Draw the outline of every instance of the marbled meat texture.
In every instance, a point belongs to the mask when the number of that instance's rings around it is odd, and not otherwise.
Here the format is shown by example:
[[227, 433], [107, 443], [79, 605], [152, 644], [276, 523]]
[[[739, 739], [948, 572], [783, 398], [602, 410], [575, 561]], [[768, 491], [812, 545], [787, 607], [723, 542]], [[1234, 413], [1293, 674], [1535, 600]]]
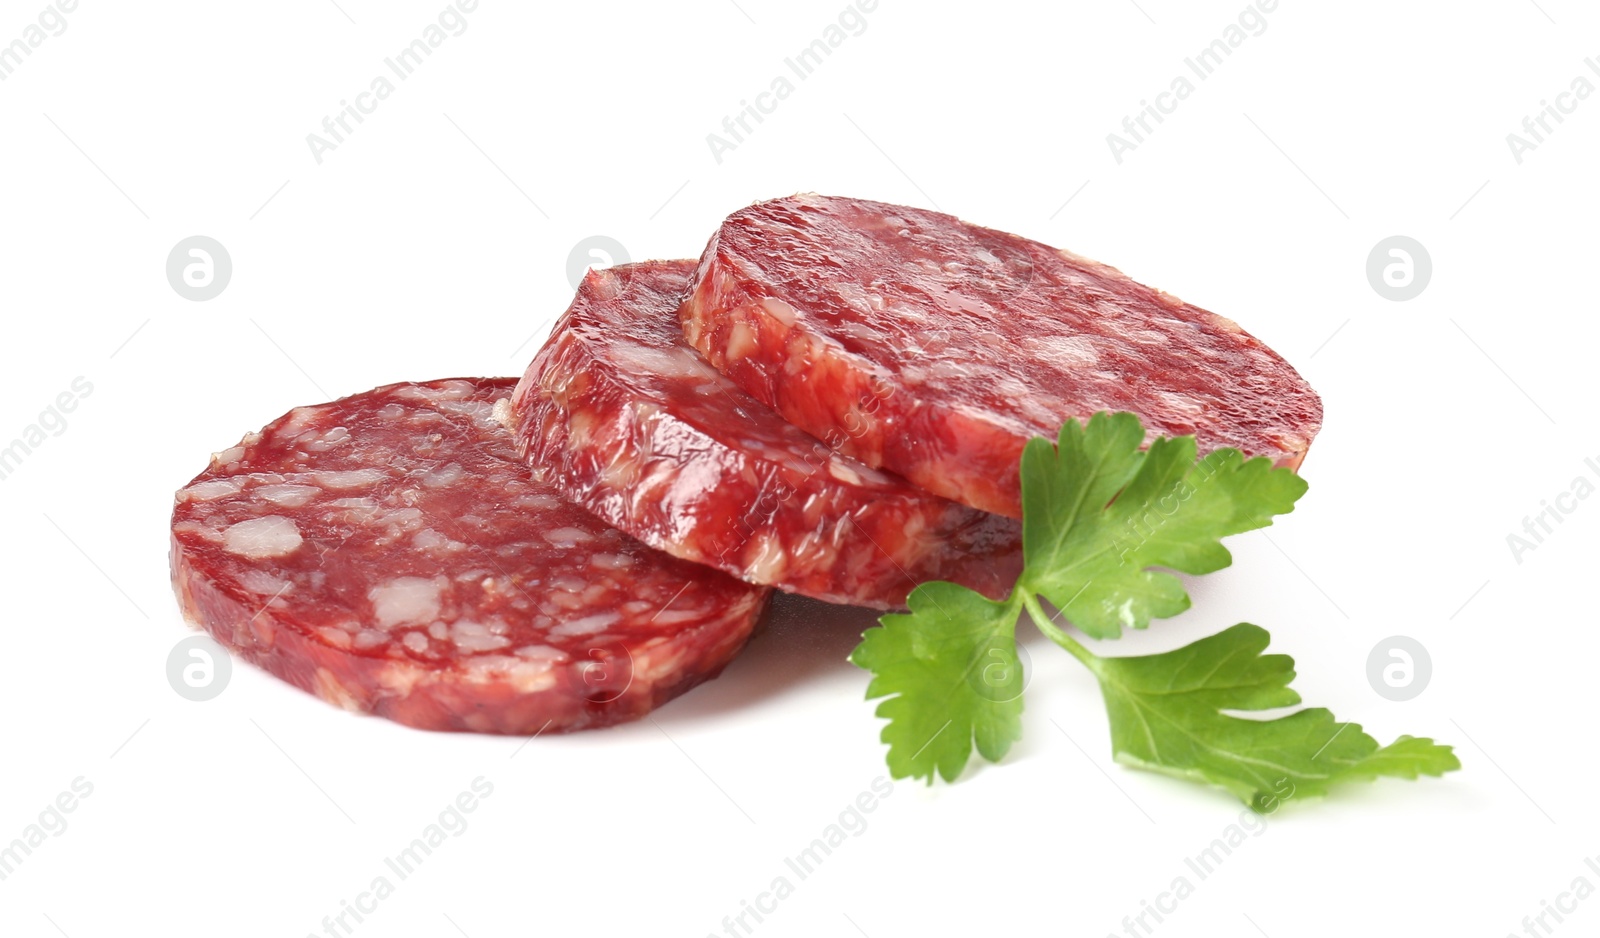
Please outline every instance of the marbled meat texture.
[[748, 639], [770, 591], [650, 549], [561, 499], [554, 484], [531, 476], [493, 410], [509, 398], [515, 379], [458, 379], [393, 385], [330, 403], [298, 408], [213, 458], [211, 466], [177, 494], [172, 523], [172, 577], [183, 612], [238, 656], [336, 705], [423, 729], [513, 734], [569, 731], [635, 719], [721, 670]]
[[676, 313], [695, 264], [687, 261], [651, 261], [591, 273], [518, 388], [512, 406], [517, 447], [533, 465], [552, 470], [566, 495], [610, 523], [658, 549], [764, 584], [827, 601], [883, 608], [901, 608], [910, 589], [926, 579], [950, 579], [995, 597], [1003, 596], [1021, 568], [1019, 523], [952, 502], [839, 454], [848, 427], [819, 439], [801, 431], [723, 377], [685, 343]]
[[1154, 437], [1194, 434], [1202, 453], [1227, 446], [1297, 468], [1322, 422], [1321, 399], [1286, 361], [1233, 322], [1136, 282], [1109, 266], [1023, 238], [920, 209], [846, 198], [800, 195], [754, 205], [727, 218], [704, 252], [681, 317], [687, 340], [724, 374], [796, 425], [821, 437], [845, 431], [844, 451], [867, 464], [897, 472], [921, 487], [971, 506], [1020, 517], [1019, 455], [1030, 437], [1055, 438], [1062, 422], [1102, 411], [1133, 411]]

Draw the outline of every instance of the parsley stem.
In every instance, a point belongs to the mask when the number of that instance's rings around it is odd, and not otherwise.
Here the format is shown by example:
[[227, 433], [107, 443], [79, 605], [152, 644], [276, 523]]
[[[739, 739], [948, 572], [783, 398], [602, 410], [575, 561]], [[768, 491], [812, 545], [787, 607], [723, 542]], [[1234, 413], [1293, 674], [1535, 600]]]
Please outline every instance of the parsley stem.
[[1035, 593], [1019, 585], [1018, 589], [1023, 594], [1023, 603], [1031, 619], [1040, 631], [1092, 670], [1098, 670], [1097, 665], [1099, 659], [1055, 624], [1050, 617], [1046, 615]]

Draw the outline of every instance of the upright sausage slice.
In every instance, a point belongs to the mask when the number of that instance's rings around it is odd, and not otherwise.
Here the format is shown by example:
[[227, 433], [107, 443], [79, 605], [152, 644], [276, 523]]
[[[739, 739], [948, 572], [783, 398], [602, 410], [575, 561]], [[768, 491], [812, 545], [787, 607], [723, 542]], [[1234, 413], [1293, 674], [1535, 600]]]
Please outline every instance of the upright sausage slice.
[[695, 265], [688, 260], [644, 262], [591, 273], [518, 388], [511, 407], [517, 446], [533, 465], [550, 469], [566, 496], [653, 547], [765, 584], [824, 600], [882, 608], [899, 607], [917, 582], [949, 578], [998, 598], [1008, 590], [1020, 569], [1020, 527], [1015, 521], [959, 505], [841, 455], [850, 427], [819, 439], [799, 430], [717, 372], [685, 343], [676, 312]]
[[531, 475], [493, 411], [510, 396], [515, 379], [461, 379], [392, 385], [326, 404], [297, 408], [213, 458], [210, 467], [177, 494], [172, 523], [172, 577], [185, 616], [247, 661], [336, 705], [425, 729], [516, 734], [577, 730], [635, 719], [721, 670], [748, 639], [770, 591], [652, 550], [561, 499], [553, 482]]
[[1152, 435], [1196, 435], [1202, 452], [1229, 446], [1297, 468], [1322, 422], [1321, 399], [1287, 362], [1233, 322], [1136, 282], [1111, 267], [1017, 236], [972, 225], [945, 214], [857, 199], [801, 195], [753, 205], [726, 218], [702, 257], [681, 315], [687, 341], [740, 386], [808, 432], [824, 437], [844, 431], [843, 450], [867, 464], [897, 472], [923, 488], [985, 510], [1020, 517], [1019, 459], [1025, 442], [1034, 435], [1054, 438], [1062, 422], [1103, 410], [1135, 412]]

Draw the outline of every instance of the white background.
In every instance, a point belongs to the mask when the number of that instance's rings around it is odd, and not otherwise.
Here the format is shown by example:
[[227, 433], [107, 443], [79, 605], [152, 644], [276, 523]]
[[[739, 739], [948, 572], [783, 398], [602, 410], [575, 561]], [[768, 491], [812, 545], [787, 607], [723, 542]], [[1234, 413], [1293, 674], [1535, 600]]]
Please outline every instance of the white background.
[[[0, 931], [9, 936], [312, 935], [478, 776], [495, 788], [454, 837], [354, 931], [359, 936], [716, 934], [886, 769], [863, 673], [843, 661], [870, 615], [789, 600], [727, 674], [633, 727], [536, 741], [428, 734], [345, 714], [242, 665], [216, 701], [186, 702], [166, 684], [166, 654], [187, 633], [165, 572], [171, 495], [219, 449], [290, 408], [398, 380], [520, 372], [570, 295], [566, 259], [584, 237], [610, 235], [634, 258], [695, 256], [724, 213], [801, 189], [930, 206], [1091, 255], [1240, 322], [1291, 360], [1325, 397], [1327, 424], [1304, 468], [1311, 494], [1275, 528], [1234, 540], [1235, 567], [1193, 584], [1196, 608], [1110, 650], [1172, 648], [1244, 619], [1264, 625], [1299, 664], [1298, 689], [1386, 742], [1404, 732], [1455, 744], [1466, 769], [1441, 781], [1385, 781], [1284, 808], [1155, 929], [1162, 936], [1505, 935], [1568, 887], [1600, 848], [1593, 788], [1596, 498], [1517, 562], [1505, 539], [1600, 460], [1594, 413], [1597, 95], [1518, 164], [1504, 139], [1600, 55], [1600, 16], [1579, 1], [1285, 3], [1120, 166], [1104, 139], [1236, 19], [1243, 0], [951, 5], [889, 0], [720, 164], [705, 139], [838, 17], [844, 0], [532, 5], [489, 0], [319, 166], [305, 139], [435, 18], [443, 2], [86, 3], [0, 85], [0, 308], [4, 314], [0, 445], [22, 432], [79, 375], [94, 391], [0, 487], [7, 617], [0, 635], [0, 842], [11, 840], [80, 775], [94, 792], [0, 887]], [[905, 782], [755, 930], [761, 935], [1114, 934], [1239, 815], [1226, 794], [1114, 765], [1099, 695], [1082, 667], [1034, 635], [1025, 739], [1004, 762], [931, 789]], [[1418, 238], [1434, 259], [1432, 284], [1409, 303], [1380, 299], [1364, 275], [1368, 251], [1394, 233]], [[232, 252], [233, 282], [209, 303], [181, 299], [163, 274], [173, 244], [202, 233]], [[1367, 685], [1367, 653], [1398, 633], [1432, 651], [1433, 683], [1413, 702], [1389, 703]], [[20, 37], [44, 0], [0, 1], [0, 43]], [[1600, 900], [1585, 900], [1556, 932], [1600, 931]]]

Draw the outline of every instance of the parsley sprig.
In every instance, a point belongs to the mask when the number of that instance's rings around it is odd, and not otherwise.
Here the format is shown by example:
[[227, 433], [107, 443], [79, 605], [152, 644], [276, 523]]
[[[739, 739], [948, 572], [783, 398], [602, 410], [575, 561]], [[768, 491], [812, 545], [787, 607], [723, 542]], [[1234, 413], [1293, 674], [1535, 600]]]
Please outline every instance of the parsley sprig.
[[1198, 460], [1194, 437], [1158, 438], [1145, 447], [1145, 430], [1132, 413], [1100, 414], [1083, 423], [1067, 421], [1054, 445], [1043, 437], [1029, 441], [1022, 458], [1024, 568], [1008, 598], [998, 601], [942, 580], [920, 584], [908, 597], [908, 613], [884, 615], [853, 652], [850, 660], [873, 674], [866, 696], [879, 699], [891, 775], [952, 781], [964, 770], [974, 747], [987, 761], [998, 762], [1022, 735], [1022, 672], [1014, 632], [1022, 610], [1050, 638], [1087, 666], [1102, 686], [1116, 759], [1125, 764], [1224, 787], [1258, 810], [1288, 784], [1300, 795], [1321, 794], [1337, 781], [1440, 774], [1460, 767], [1450, 747], [1407, 736], [1384, 748], [1354, 724], [1337, 722], [1326, 709], [1308, 709], [1267, 721], [1229, 714], [1297, 705], [1292, 658], [1265, 654], [1267, 631], [1244, 623], [1174, 651], [1138, 657], [1103, 657], [1090, 652], [1058, 623], [1065, 621], [1092, 638], [1109, 639], [1188, 609], [1190, 598], [1172, 571], [1196, 575], [1222, 570], [1232, 559], [1221, 538], [1270, 525], [1275, 516], [1289, 512], [1308, 486], [1297, 474], [1224, 448]]

